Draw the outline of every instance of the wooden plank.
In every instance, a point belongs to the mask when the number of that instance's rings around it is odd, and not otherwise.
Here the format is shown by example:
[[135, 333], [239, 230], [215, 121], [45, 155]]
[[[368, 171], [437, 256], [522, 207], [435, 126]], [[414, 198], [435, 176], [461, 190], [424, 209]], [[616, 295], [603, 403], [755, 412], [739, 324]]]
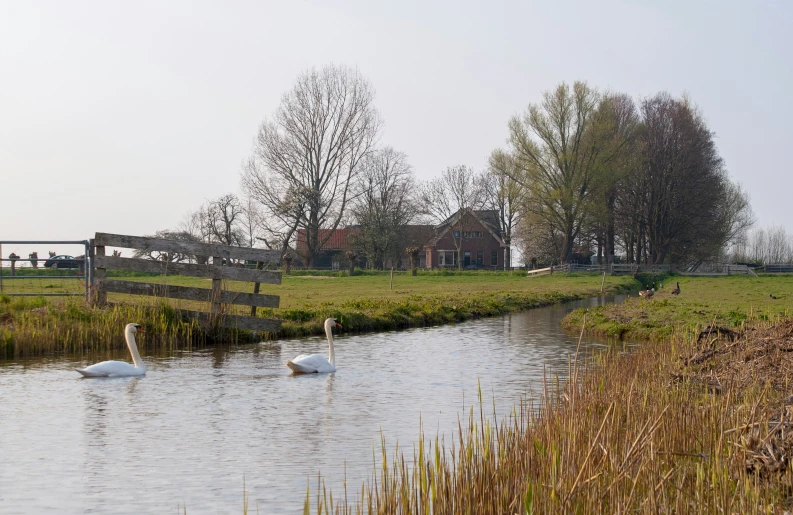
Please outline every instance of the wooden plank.
[[[188, 300], [206, 302], [210, 301], [212, 290], [203, 288], [177, 286], [121, 280], [115, 280], [105, 279], [104, 284], [106, 292], [162, 297]], [[279, 308], [280, 298], [276, 295], [255, 294], [222, 290], [220, 296], [220, 303], [275, 308]]]
[[180, 263], [168, 263], [143, 259], [108, 256], [101, 256], [97, 255], [95, 259], [96, 268], [131, 270], [141, 272], [148, 272], [172, 275], [182, 275], [215, 279], [223, 279], [272, 284], [281, 284], [281, 272], [264, 271], [234, 267], [201, 265]]
[[[222, 311], [222, 306], [220, 302], [220, 298], [222, 290], [222, 280], [218, 278], [212, 278], [211, 301], [211, 313], [218, 316]], [[216, 267], [221, 267], [223, 263], [223, 258], [218, 256], [212, 256], [212, 264]]]
[[[94, 286], [93, 301], [94, 305], [101, 307], [105, 306], [107, 303], [107, 295], [104, 286], [104, 282], [106, 274], [106, 270], [105, 268], [95, 264], [94, 281]], [[105, 247], [100, 245], [95, 246], [94, 257], [95, 263], [97, 258], [100, 259], [105, 256]]]
[[[260, 288], [260, 284], [261, 283], [258, 282], [254, 283], [253, 293], [258, 295]], [[256, 314], [256, 306], [251, 306], [250, 315], [253, 318]], [[263, 263], [261, 262], [257, 262], [256, 267], [257, 270], [261, 270], [263, 265]]]
[[151, 251], [175, 252], [184, 254], [202, 256], [218, 256], [228, 259], [238, 259], [276, 264], [280, 262], [281, 257], [279, 251], [194, 242], [186, 242], [157, 238], [121, 235], [106, 233], [95, 233], [95, 245], [119, 247]]
[[[225, 328], [276, 333], [280, 331], [282, 320], [276, 319], [255, 318], [242, 316], [230, 315], [220, 315], [221, 326]], [[217, 319], [218, 317], [209, 313], [184, 310], [179, 311], [184, 316], [196, 319], [201, 323], [207, 324]]]

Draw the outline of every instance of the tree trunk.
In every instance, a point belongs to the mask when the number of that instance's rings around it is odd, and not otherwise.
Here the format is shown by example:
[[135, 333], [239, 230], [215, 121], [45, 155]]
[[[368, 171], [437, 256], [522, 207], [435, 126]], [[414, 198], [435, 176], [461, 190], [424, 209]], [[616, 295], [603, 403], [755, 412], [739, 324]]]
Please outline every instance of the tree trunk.
[[562, 248], [561, 260], [561, 264], [569, 263], [572, 259], [573, 248], [574, 244], [573, 231], [573, 223], [571, 220], [567, 225], [565, 232]]

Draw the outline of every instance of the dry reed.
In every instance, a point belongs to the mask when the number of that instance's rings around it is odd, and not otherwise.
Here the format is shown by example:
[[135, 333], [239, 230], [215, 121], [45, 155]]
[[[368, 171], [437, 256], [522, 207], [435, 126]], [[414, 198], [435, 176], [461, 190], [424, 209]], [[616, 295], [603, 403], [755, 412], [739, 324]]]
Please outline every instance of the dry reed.
[[[764, 321], [734, 340], [715, 336], [703, 341], [682, 330], [663, 342], [641, 346], [630, 352], [614, 348], [583, 363], [577, 359], [569, 382], [547, 381], [545, 397], [539, 406], [518, 405], [511, 416], [500, 420], [484, 415], [481, 401], [478, 415], [471, 411], [467, 423], [460, 423], [452, 446], [447, 446], [442, 439], [420, 437], [411, 456], [397, 450], [389, 460], [383, 443], [382, 466], [352, 502], [335, 499], [322, 483], [313, 504], [307, 495], [304, 513], [494, 513], [780, 513], [790, 508], [793, 483], [787, 460], [793, 450], [793, 412], [781, 399], [787, 394], [789, 365], [793, 362], [793, 323]], [[755, 359], [783, 360], [786, 365], [753, 373], [746, 351]], [[705, 346], [720, 349], [719, 354], [697, 362], [691, 361]], [[762, 358], [756, 351], [765, 345]], [[739, 362], [746, 364], [738, 373]]]

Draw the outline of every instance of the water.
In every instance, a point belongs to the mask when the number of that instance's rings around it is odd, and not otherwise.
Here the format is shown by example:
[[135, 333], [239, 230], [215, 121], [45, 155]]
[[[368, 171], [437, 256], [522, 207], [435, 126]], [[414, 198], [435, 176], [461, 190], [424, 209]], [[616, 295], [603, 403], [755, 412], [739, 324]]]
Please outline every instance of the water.
[[[561, 331], [559, 320], [572, 309], [623, 299], [606, 297], [448, 326], [335, 338], [338, 371], [333, 374], [292, 376], [283, 363], [301, 353], [328, 353], [324, 338], [288, 340], [233, 349], [211, 349], [161, 358], [143, 357], [150, 369], [144, 378], [82, 379], [72, 368], [90, 363], [65, 359], [18, 362], [0, 366], [0, 513], [183, 513], [242, 513], [244, 484], [252, 513], [300, 513], [309, 481], [314, 494], [318, 472], [339, 497], [345, 473], [351, 498], [373, 471], [373, 447], [379, 456], [381, 430], [390, 447], [397, 441], [410, 452], [419, 432], [421, 418], [426, 435], [444, 434], [448, 444], [455, 431], [459, 414], [464, 420], [481, 384], [488, 409], [504, 415], [523, 397], [541, 393], [544, 363], [550, 371], [567, 371], [568, 356], [575, 352], [578, 337]], [[587, 350], [605, 344], [595, 341], [585, 341]]]

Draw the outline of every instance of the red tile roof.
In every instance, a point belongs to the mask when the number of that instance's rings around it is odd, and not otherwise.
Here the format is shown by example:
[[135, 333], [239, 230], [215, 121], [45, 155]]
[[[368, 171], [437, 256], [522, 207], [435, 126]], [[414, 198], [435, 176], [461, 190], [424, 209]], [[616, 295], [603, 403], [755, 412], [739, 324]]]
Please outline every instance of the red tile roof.
[[[320, 250], [341, 250], [350, 248], [350, 236], [358, 229], [354, 228], [339, 228], [334, 231], [330, 229], [319, 229], [318, 234], [319, 241], [329, 238], [325, 243]], [[297, 241], [296, 246], [298, 251], [302, 250], [307, 251], [306, 234], [305, 229], [299, 229], [297, 235]]]

